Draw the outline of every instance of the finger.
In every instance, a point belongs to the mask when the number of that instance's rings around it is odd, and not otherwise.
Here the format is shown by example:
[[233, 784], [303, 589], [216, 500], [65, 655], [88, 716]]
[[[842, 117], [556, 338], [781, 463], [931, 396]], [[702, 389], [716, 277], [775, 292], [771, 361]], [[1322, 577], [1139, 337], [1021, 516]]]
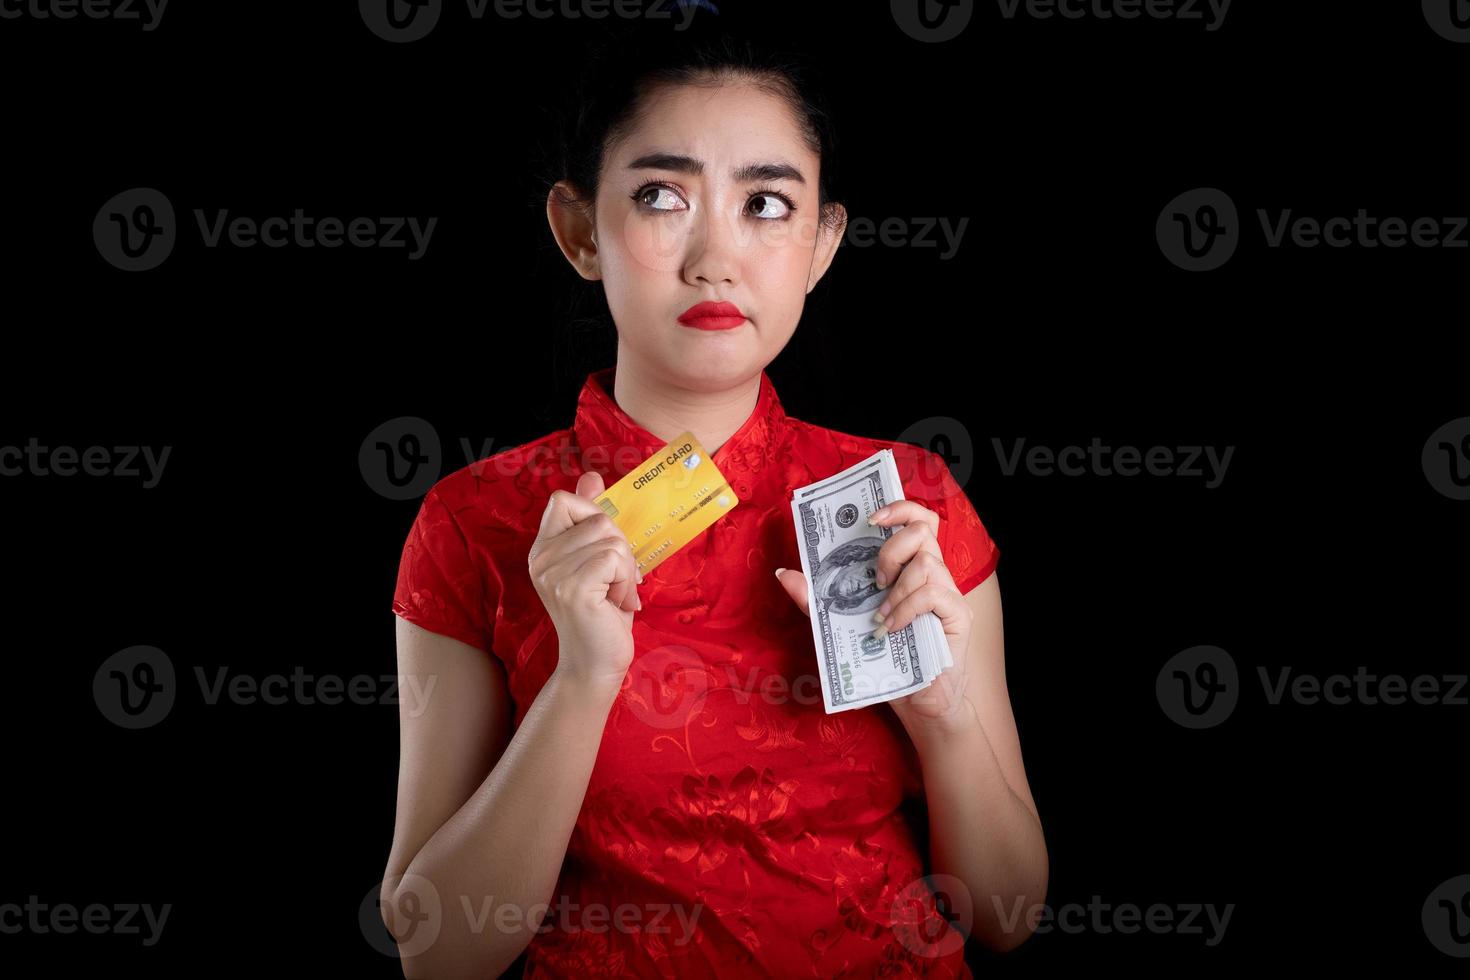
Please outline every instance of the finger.
[[879, 509], [869, 516], [868, 522], [870, 526], [885, 526], [906, 525], [922, 521], [931, 525], [931, 530], [937, 535], [939, 528], [939, 515], [915, 501], [907, 500], [897, 500]]
[[590, 500], [594, 500], [604, 492], [606, 486], [600, 473], [594, 470], [588, 470], [579, 475], [575, 491], [576, 496]]
[[590, 517], [605, 513], [593, 500], [604, 491], [602, 476], [594, 471], [586, 471], [578, 478], [575, 491], [555, 490], [550, 494], [541, 521], [538, 537], [549, 538]]
[[779, 569], [775, 572], [777, 578], [783, 588], [804, 614], [810, 616], [807, 581], [804, 573], [794, 569]]
[[641, 600], [636, 590], [636, 565], [625, 539], [612, 540], [603, 538], [567, 552], [561, 560], [573, 570], [572, 574], [585, 578], [584, 586], [626, 611], [641, 609]]
[[873, 635], [877, 638], [904, 628], [923, 612], [932, 612], [939, 617], [947, 635], [957, 632], [962, 628], [964, 616], [968, 614], [968, 608], [959, 592], [951, 585], [940, 585], [931, 580], [909, 593], [899, 602], [893, 605], [882, 622], [876, 623]]
[[929, 522], [921, 520], [904, 526], [889, 537], [880, 548], [875, 561], [875, 585], [880, 589], [890, 586], [898, 579], [904, 566], [912, 561], [920, 552], [927, 552], [942, 560], [943, 556], [936, 535]]
[[540, 534], [534, 541], [528, 553], [528, 564], [533, 575], [539, 567], [559, 564], [565, 556], [593, 544], [601, 542], [626, 547], [632, 554], [632, 546], [618, 527], [605, 513], [598, 509], [597, 513], [582, 519], [563, 531], [553, 535]]
[[953, 579], [942, 559], [927, 551], [920, 551], [914, 558], [903, 566], [897, 579], [887, 591], [877, 611], [885, 616], [889, 613], [912, 592], [925, 585], [930, 584], [953, 587]]
[[[633, 580], [626, 582], [621, 581], [615, 584], [616, 602], [625, 611], [641, 609], [643, 605], [635, 587], [643, 581], [643, 575], [634, 559], [632, 566]], [[606, 490], [602, 475], [593, 469], [581, 474], [576, 485], [576, 496], [593, 501]], [[609, 517], [605, 523], [611, 525], [608, 535], [615, 533], [628, 547], [630, 554], [634, 554], [633, 547], [621, 530]], [[597, 513], [606, 516], [606, 512], [598, 505]], [[590, 520], [597, 515], [589, 513], [589, 518], [578, 520]]]

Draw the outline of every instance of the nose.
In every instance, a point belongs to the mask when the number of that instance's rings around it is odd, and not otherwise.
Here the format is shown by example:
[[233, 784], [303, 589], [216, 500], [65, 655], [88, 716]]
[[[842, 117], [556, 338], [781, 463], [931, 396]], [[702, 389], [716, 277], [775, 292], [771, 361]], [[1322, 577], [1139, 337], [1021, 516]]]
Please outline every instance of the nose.
[[733, 285], [737, 283], [742, 244], [740, 240], [740, 228], [737, 221], [729, 216], [726, 209], [719, 207], [706, 207], [695, 219], [688, 245], [689, 249], [684, 271], [686, 282], [695, 286], [708, 284], [719, 286]]

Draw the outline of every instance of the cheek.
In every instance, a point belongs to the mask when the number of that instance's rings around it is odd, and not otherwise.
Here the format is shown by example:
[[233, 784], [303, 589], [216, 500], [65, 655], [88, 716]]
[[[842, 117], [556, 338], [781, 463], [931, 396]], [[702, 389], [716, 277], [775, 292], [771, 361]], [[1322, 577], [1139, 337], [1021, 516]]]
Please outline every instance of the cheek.
[[792, 301], [799, 305], [804, 295], [814, 253], [814, 227], [811, 221], [794, 221], [783, 223], [753, 238], [754, 247], [750, 249], [749, 274], [762, 283], [770, 300]]
[[646, 217], [630, 211], [620, 223], [615, 242], [624, 266], [622, 271], [631, 276], [676, 273], [682, 268], [687, 230], [681, 227], [681, 221], [672, 217]]

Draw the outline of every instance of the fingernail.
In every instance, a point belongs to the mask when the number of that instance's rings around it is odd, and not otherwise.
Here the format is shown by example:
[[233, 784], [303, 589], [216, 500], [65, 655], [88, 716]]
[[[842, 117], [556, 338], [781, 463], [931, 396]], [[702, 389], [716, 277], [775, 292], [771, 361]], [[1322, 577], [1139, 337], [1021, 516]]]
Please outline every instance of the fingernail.
[[878, 510], [868, 517], [867, 522], [870, 526], [875, 526], [886, 514], [888, 509], [886, 507]]
[[887, 634], [887, 628], [881, 624], [873, 630], [872, 636], [876, 639], [883, 639]]
[[775, 570], [775, 574], [778, 579], [780, 575], [785, 569], [784, 567], [780, 567]]
[[880, 571], [875, 574], [875, 583], [878, 589], [886, 588], [887, 584], [887, 574]]
[[640, 569], [635, 569], [636, 573], [636, 581], [640, 584], [643, 582], [644, 578], [643, 574]]
[[876, 622], [881, 623], [887, 618], [885, 610], [881, 608], [873, 614], [873, 621]]

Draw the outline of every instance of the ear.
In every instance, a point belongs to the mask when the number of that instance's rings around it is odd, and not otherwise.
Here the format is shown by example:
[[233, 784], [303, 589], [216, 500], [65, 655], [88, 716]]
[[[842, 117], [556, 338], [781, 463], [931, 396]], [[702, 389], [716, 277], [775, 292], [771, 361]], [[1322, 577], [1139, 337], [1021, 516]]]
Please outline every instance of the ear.
[[848, 218], [845, 207], [841, 203], [829, 202], [827, 209], [828, 220], [822, 220], [819, 216], [819, 227], [807, 290], [808, 295], [831, 265], [846, 229]]
[[810, 615], [807, 596], [807, 583], [804, 575], [801, 571], [793, 569], [782, 569], [777, 574], [778, 580], [786, 592], [806, 616]]
[[549, 190], [547, 202], [547, 217], [554, 237], [562, 253], [585, 280], [601, 279], [595, 226], [591, 218], [591, 208], [583, 201], [575, 187], [566, 181], [559, 181]]

